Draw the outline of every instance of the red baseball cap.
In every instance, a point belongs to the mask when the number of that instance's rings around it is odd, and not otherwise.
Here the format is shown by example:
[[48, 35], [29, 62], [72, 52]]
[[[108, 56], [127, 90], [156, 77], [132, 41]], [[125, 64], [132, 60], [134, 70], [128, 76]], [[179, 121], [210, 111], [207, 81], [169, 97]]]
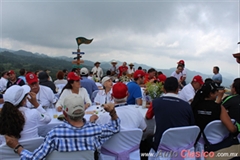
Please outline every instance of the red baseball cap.
[[141, 70], [136, 70], [134, 73], [133, 77], [135, 78], [133, 79], [145, 76], [145, 72], [144, 72]]
[[179, 60], [181, 61], [177, 62], [177, 64], [185, 64], [184, 60]]
[[38, 80], [37, 76], [33, 73], [30, 72], [26, 74], [26, 80], [28, 84], [30, 84], [38, 82]]
[[126, 85], [127, 84], [121, 83], [123, 82], [120, 82], [116, 83], [114, 86], [113, 84], [112, 91], [112, 95], [113, 97], [118, 99], [125, 98], [128, 94], [128, 89]]
[[67, 76], [67, 80], [72, 80], [76, 81], [81, 79], [81, 77], [75, 72], [69, 72]]
[[166, 78], [167, 78], [166, 75], [162, 74], [161, 73], [158, 77], [159, 81], [161, 82], [165, 82]]
[[14, 70], [10, 70], [10, 72], [9, 70], [7, 74], [9, 75], [10, 74], [15, 74]]
[[195, 75], [197, 76], [194, 76], [192, 81], [195, 82], [197, 82], [202, 85], [204, 84], [202, 77], [199, 75]]

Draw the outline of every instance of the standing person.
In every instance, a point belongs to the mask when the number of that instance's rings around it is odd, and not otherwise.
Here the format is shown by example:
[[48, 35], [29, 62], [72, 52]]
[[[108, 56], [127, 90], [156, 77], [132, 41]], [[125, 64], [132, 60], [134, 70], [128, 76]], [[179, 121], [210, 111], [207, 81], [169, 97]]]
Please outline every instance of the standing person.
[[8, 73], [9, 72], [5, 71], [1, 73], [0, 86], [0, 93], [5, 93], [3, 92], [7, 89], [8, 77], [9, 79]]
[[93, 67], [91, 71], [92, 71], [94, 76], [99, 79], [97, 80], [100, 80], [103, 76], [103, 71], [101, 67], [100, 66], [100, 62], [95, 62], [94, 66], [95, 65], [95, 67]]
[[220, 70], [218, 66], [214, 66], [213, 68], [213, 72], [214, 74], [212, 78], [212, 80], [218, 84], [220, 86], [222, 82], [222, 76], [219, 72], [219, 70]]
[[114, 60], [111, 62], [112, 66], [110, 69], [111, 73], [111, 77], [112, 76], [116, 78], [119, 73], [118, 69], [116, 65], [117, 65], [117, 61]]
[[178, 98], [178, 80], [174, 77], [168, 77], [165, 82], [164, 85], [164, 89], [165, 93], [164, 96], [157, 98], [152, 101], [154, 116], [155, 114], [156, 130], [154, 137], [153, 150], [157, 151], [162, 135], [167, 129], [175, 127], [180, 127], [185, 126], [194, 125], [194, 118], [191, 107], [188, 103]]
[[20, 76], [17, 78], [21, 78], [25, 83], [26, 85], [26, 77], [25, 79], [26, 73], [27, 73], [25, 69], [24, 70], [23, 68], [19, 70], [19, 72]]
[[[22, 86], [14, 85], [7, 89], [4, 95], [4, 104], [2, 109], [0, 113], [0, 134], [5, 135], [13, 136], [17, 138], [19, 138], [19, 140], [28, 139], [39, 137], [38, 132], [38, 126], [48, 124], [51, 120], [51, 119], [47, 112], [43, 109], [41, 105], [39, 105], [36, 98], [36, 94], [32, 92], [30, 92], [30, 87], [26, 85]], [[26, 107], [27, 98], [34, 106], [34, 109], [30, 109]]]
[[126, 61], [125, 63], [124, 61], [121, 67], [120, 65], [119, 69], [118, 67], [119, 73], [118, 77], [121, 77], [123, 73], [123, 72], [127, 72], [128, 69]]
[[[79, 95], [74, 94], [68, 95], [64, 101], [64, 109], [63, 113], [66, 120], [60, 125], [51, 130], [47, 135], [42, 145], [38, 148], [31, 152], [27, 150], [20, 144], [16, 138], [8, 136], [6, 136], [6, 141], [8, 146], [14, 149], [15, 153], [18, 153], [21, 157], [21, 159], [33, 159], [38, 160], [46, 158], [46, 156], [55, 150], [59, 152], [71, 152], [84, 151], [88, 150], [93, 152], [97, 149], [100, 149], [101, 145], [109, 139], [115, 134], [120, 131], [120, 121], [113, 105], [104, 105], [105, 111], [109, 112], [111, 117], [111, 121], [107, 124], [102, 125], [93, 123], [97, 118], [96, 114], [90, 117], [90, 122], [86, 122], [84, 118], [84, 100]], [[94, 153], [91, 158], [89, 159], [94, 159]], [[71, 159], [71, 157], [68, 158]], [[81, 157], [78, 158], [81, 159]]]
[[127, 100], [127, 104], [133, 104], [142, 105], [142, 93], [140, 85], [143, 84], [144, 84], [145, 74], [142, 70], [138, 70], [136, 71], [135, 71], [133, 76], [134, 80], [135, 81], [130, 82], [127, 84], [128, 90], [129, 95]]
[[80, 78], [82, 78], [76, 74], [78, 73], [73, 72], [69, 72], [68, 75], [68, 82], [64, 88], [63, 88], [59, 98], [55, 106], [58, 111], [61, 112], [63, 110], [64, 104], [64, 100], [67, 96], [72, 94], [76, 94], [80, 95], [85, 102], [85, 109], [87, 109], [92, 103], [90, 99], [89, 95], [86, 89], [85, 88], [81, 88], [80, 82]]
[[7, 83], [7, 88], [8, 88], [13, 85], [17, 85], [21, 86], [25, 85], [25, 83], [21, 78], [17, 78], [15, 72], [13, 70], [9, 70], [11, 71], [7, 71], [9, 72], [7, 73], [9, 77], [9, 79]]
[[180, 88], [182, 88], [183, 87], [182, 82], [182, 74], [183, 76], [182, 72], [184, 67], [180, 64], [176, 67], [178, 68], [171, 74], [171, 77], [175, 77], [178, 81]]
[[176, 64], [184, 66], [183, 67], [182, 75], [181, 82], [182, 86], [185, 86], [186, 84], [187, 70], [185, 66], [185, 64], [184, 60], [181, 60]]
[[131, 75], [129, 76], [132, 77], [134, 72], [135, 72], [135, 68], [133, 68], [134, 64], [132, 62], [131, 64], [130, 62], [129, 67], [127, 71], [127, 74]]

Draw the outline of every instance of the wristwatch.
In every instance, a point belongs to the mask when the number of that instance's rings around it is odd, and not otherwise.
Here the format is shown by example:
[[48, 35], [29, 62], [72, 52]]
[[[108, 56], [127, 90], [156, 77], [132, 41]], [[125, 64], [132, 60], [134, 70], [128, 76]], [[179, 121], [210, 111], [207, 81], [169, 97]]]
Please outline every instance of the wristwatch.
[[24, 148], [23, 147], [23, 146], [19, 144], [14, 148], [14, 152], [17, 153], [18, 153], [19, 146], [20, 147]]

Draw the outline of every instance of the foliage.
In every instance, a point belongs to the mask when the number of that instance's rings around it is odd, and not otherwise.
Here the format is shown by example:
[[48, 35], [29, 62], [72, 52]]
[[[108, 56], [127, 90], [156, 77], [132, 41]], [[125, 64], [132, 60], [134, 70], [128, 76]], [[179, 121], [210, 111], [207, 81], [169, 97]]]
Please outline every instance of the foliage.
[[162, 82], [158, 82], [154, 83], [148, 82], [146, 85], [146, 90], [148, 94], [151, 98], [152, 100], [158, 97], [160, 97], [160, 96], [163, 92], [163, 86]]

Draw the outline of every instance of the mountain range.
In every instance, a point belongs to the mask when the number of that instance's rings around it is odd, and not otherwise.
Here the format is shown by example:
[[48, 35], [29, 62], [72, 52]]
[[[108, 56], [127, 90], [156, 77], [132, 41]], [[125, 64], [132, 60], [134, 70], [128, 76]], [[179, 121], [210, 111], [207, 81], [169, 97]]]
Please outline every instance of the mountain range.
[[[7, 70], [13, 69], [17, 74], [19, 70], [19, 69], [24, 68], [29, 71], [43, 70], [47, 70], [46, 69], [51, 71], [50, 75], [51, 75], [53, 79], [55, 79], [57, 71], [60, 70], [64, 69], [71, 70], [73, 66], [72, 62], [74, 58], [63, 56], [55, 57], [51, 57], [45, 54], [35, 53], [30, 52], [22, 50], [15, 51], [7, 49], [1, 48], [0, 49], [0, 72]], [[187, 83], [191, 82], [191, 79], [196, 75], [200, 75], [204, 78], [203, 79], [212, 77], [212, 75], [209, 75], [195, 71], [190, 71], [192, 70], [187, 69]], [[224, 73], [223, 81], [222, 85], [228, 87], [230, 86], [234, 78], [234, 77], [228, 74], [228, 75]], [[170, 76], [172, 72], [174, 72], [176, 68], [164, 69], [162, 69], [154, 68], [158, 71], [162, 71], [166, 76]], [[104, 74], [111, 67], [111, 63], [109, 62], [101, 62], [101, 63], [100, 67], [104, 70]], [[87, 60], [84, 60], [84, 64], [82, 66], [87, 68], [90, 69], [93, 67], [95, 62]], [[136, 70], [140, 65], [143, 69], [147, 70], [153, 67], [143, 64], [133, 63]], [[118, 66], [123, 64], [122, 63], [124, 62], [118, 61]]]

